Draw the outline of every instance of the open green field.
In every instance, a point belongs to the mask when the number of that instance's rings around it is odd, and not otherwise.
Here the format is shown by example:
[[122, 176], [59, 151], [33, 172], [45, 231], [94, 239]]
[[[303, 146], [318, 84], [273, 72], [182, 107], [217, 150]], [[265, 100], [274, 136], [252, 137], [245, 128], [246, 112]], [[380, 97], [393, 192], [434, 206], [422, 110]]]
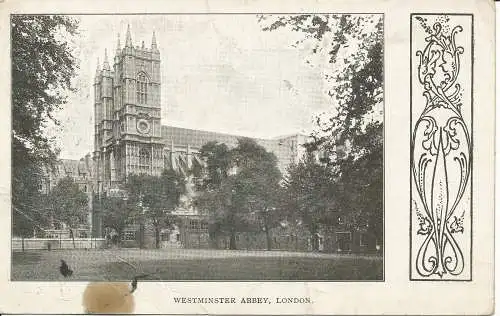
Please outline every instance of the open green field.
[[346, 280], [383, 280], [383, 262], [380, 256], [366, 256], [270, 251], [174, 249], [144, 250], [137, 249], [87, 250], [74, 250], [36, 251], [16, 252], [12, 253], [12, 268], [11, 275], [13, 281], [60, 281], [64, 280], [59, 271], [60, 259], [64, 259], [75, 273], [65, 281], [128, 281], [138, 274], [152, 273], [144, 279], [155, 280]]

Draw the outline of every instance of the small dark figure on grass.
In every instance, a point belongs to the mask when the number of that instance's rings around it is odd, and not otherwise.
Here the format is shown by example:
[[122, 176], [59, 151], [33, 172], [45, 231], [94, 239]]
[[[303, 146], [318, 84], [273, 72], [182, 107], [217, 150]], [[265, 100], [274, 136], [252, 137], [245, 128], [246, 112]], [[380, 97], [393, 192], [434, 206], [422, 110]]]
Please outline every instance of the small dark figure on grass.
[[61, 259], [61, 265], [59, 269], [61, 274], [66, 278], [72, 276], [73, 272], [64, 260]]

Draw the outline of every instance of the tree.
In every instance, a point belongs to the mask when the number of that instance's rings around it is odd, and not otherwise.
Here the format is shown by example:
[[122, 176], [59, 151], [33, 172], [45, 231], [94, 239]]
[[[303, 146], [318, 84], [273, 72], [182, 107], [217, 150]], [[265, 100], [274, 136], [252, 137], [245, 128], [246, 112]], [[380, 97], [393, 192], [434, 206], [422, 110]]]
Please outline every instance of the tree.
[[66, 103], [67, 97], [66, 92], [72, 90], [71, 80], [75, 75], [78, 64], [68, 43], [77, 33], [78, 22], [65, 16], [46, 16], [12, 15], [11, 22], [12, 94], [12, 125], [11, 144], [12, 182], [13, 228], [15, 234], [23, 231], [22, 236], [26, 235], [27, 222], [22, 223], [21, 218], [35, 217], [34, 208], [43, 169], [52, 166], [56, 159], [58, 152], [54, 147], [53, 140], [45, 135], [44, 130], [50, 122], [58, 124], [54, 117], [54, 113]]
[[349, 207], [349, 212], [346, 212], [346, 219], [352, 230], [356, 230], [362, 228], [366, 228], [368, 233], [372, 236], [368, 240], [368, 245], [371, 250], [375, 248], [377, 240], [380, 244], [383, 240], [383, 187], [384, 183], [382, 134], [374, 134], [369, 137], [372, 138], [378, 137], [378, 140], [373, 140], [381, 144], [374, 147], [358, 159], [352, 159], [343, 161], [343, 170], [340, 181], [343, 187], [343, 202], [344, 208]]
[[276, 223], [275, 211], [279, 203], [282, 189], [280, 185], [282, 175], [277, 165], [277, 157], [272, 153], [267, 151], [253, 140], [248, 138], [243, 138], [238, 141], [238, 145], [233, 151], [233, 158], [235, 161], [238, 172], [235, 176], [242, 185], [240, 190], [238, 190], [239, 196], [237, 197], [250, 206], [251, 211], [258, 211], [263, 220], [263, 224], [266, 235], [267, 249], [271, 251], [272, 245], [270, 230]]
[[54, 219], [67, 225], [70, 231], [70, 235], [73, 240], [74, 247], [74, 235], [73, 230], [77, 225], [85, 223], [88, 215], [88, 197], [70, 177], [67, 177], [60, 180], [54, 188], [49, 192], [47, 199], [49, 207], [49, 210]]
[[136, 219], [138, 215], [138, 211], [136, 206], [132, 204], [127, 200], [121, 197], [103, 197], [101, 200], [101, 212], [102, 220], [105, 227], [113, 228], [118, 234], [119, 240], [122, 240], [123, 232], [124, 228], [128, 225], [133, 223], [134, 219]]
[[194, 171], [197, 172], [195, 176], [202, 179], [198, 183], [198, 189], [205, 190], [209, 190], [217, 188], [221, 186], [223, 180], [228, 178], [230, 170], [232, 167], [232, 154], [226, 144], [213, 141], [204, 144], [200, 150], [200, 157], [205, 163], [204, 168]]
[[340, 214], [337, 209], [339, 196], [335, 173], [329, 166], [317, 162], [313, 154], [309, 153], [300, 161], [296, 164], [289, 165], [288, 173], [285, 179], [286, 194], [284, 196], [285, 200], [282, 206], [286, 211], [287, 217], [293, 221], [298, 221], [302, 222], [312, 235], [317, 234], [320, 224], [336, 224]]
[[259, 226], [255, 218], [263, 219], [268, 241], [267, 246], [271, 250], [270, 224], [268, 212], [276, 207], [281, 174], [277, 166], [277, 157], [251, 139], [240, 138], [237, 146], [230, 151], [226, 145], [213, 142], [207, 143], [201, 149], [200, 154], [206, 161], [206, 171], [196, 203], [201, 210], [208, 212], [211, 222], [212, 232], [216, 234], [220, 232], [230, 234], [230, 249], [236, 249], [236, 233], [255, 229]]
[[179, 205], [180, 199], [185, 190], [184, 178], [174, 171], [166, 169], [160, 177], [147, 175], [143, 174], [139, 175], [130, 175], [126, 185], [129, 197], [129, 201], [135, 205], [142, 205], [146, 210], [145, 217], [151, 219], [155, 232], [155, 247], [160, 248], [160, 234], [161, 228], [172, 224], [174, 219], [170, 214]]
[[313, 65], [326, 59], [328, 64], [321, 67], [325, 72], [325, 81], [329, 87], [327, 92], [332, 101], [331, 111], [316, 118], [317, 128], [311, 135], [314, 140], [306, 145], [309, 152], [319, 151], [325, 154], [321, 162], [331, 168], [339, 190], [338, 201], [343, 208], [352, 227], [363, 225], [369, 220], [368, 227], [378, 240], [382, 239], [383, 185], [383, 117], [382, 113], [383, 97], [383, 21], [381, 15], [342, 14], [344, 15], [302, 15], [280, 16], [261, 16], [260, 21], [263, 25], [263, 30], [268, 31], [284, 28], [303, 34], [302, 39], [293, 44], [297, 46], [311, 46], [311, 54], [307, 62]]
[[39, 213], [33, 211], [43, 204], [39, 204], [40, 198], [40, 194], [38, 190], [39, 178], [39, 168], [33, 165], [29, 165], [17, 171], [18, 177], [14, 178], [12, 183], [13, 191], [12, 197], [13, 211], [12, 231], [13, 235], [25, 238], [32, 237], [34, 230], [40, 223], [40, 218]]

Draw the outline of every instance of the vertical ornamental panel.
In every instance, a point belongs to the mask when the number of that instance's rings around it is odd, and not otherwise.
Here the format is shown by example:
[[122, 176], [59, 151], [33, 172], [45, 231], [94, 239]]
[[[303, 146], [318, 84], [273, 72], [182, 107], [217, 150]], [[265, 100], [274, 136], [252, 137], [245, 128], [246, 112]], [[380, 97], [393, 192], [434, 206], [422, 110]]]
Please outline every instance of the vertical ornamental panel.
[[473, 26], [473, 15], [449, 15], [411, 14], [411, 173], [410, 280], [471, 280], [472, 220], [472, 125]]

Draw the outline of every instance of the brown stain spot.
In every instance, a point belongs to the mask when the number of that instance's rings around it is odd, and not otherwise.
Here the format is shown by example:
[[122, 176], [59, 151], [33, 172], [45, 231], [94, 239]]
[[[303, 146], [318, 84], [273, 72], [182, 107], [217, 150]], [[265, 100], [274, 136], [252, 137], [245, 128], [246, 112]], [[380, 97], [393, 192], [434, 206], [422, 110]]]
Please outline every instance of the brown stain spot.
[[95, 282], [88, 284], [83, 294], [83, 306], [86, 313], [97, 313], [101, 314], [110, 313], [132, 313], [135, 307], [133, 296], [130, 292], [128, 283], [120, 282]]

